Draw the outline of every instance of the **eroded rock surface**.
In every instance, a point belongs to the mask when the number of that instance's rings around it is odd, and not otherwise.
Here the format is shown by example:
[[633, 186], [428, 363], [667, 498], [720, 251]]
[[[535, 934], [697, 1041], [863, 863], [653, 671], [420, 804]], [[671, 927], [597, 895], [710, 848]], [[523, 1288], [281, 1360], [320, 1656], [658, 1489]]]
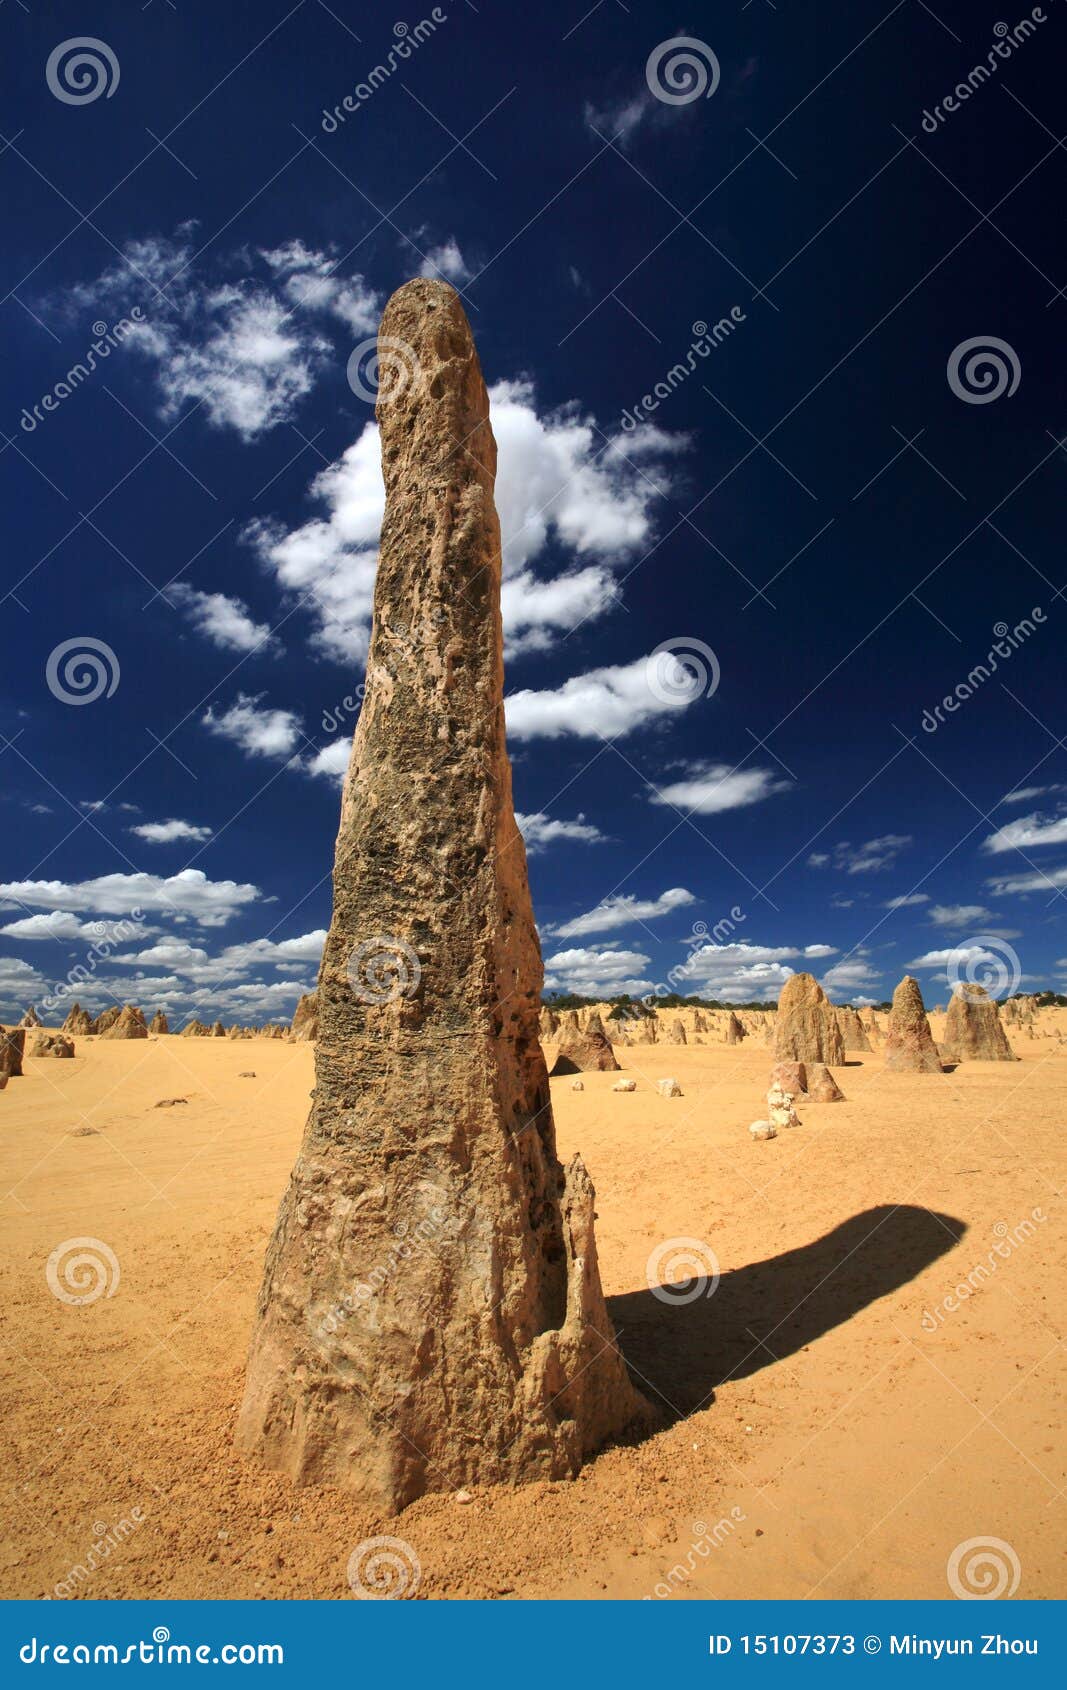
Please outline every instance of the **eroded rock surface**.
[[574, 1475], [586, 1457], [648, 1413], [629, 1382], [603, 1302], [593, 1230], [594, 1191], [579, 1157], [561, 1169], [538, 1025], [543, 974], [504, 740], [499, 526], [492, 498], [496, 459], [484, 381], [459, 297], [443, 281], [414, 280], [392, 297], [382, 321], [381, 340], [404, 345], [406, 380], [387, 377], [378, 405], [386, 499], [365, 695], [343, 793], [334, 870], [334, 909], [319, 976], [315, 1094], [303, 1142], [267, 1255], [238, 1430], [239, 1445], [296, 1480], [342, 1486], [388, 1515], [428, 1491]]

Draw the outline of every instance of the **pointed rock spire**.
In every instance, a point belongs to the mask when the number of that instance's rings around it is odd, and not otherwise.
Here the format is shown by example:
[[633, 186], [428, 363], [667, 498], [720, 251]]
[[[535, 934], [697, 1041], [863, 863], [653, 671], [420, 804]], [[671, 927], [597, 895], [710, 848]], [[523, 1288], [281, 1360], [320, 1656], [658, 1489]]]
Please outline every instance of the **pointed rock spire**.
[[543, 974], [521, 837], [515, 823], [504, 731], [499, 526], [493, 501], [496, 454], [485, 386], [467, 320], [454, 290], [438, 280], [413, 280], [389, 300], [378, 342], [387, 381], [377, 400], [386, 498], [365, 695], [343, 793], [334, 869], [334, 907], [319, 978], [316, 1090], [303, 1144], [268, 1250], [238, 1431], [239, 1444], [297, 1480], [339, 1485], [390, 1513], [427, 1491], [573, 1475], [585, 1458], [648, 1412], [630, 1384], [603, 1301], [593, 1231], [594, 1192], [580, 1159], [561, 1169], [538, 1025]]

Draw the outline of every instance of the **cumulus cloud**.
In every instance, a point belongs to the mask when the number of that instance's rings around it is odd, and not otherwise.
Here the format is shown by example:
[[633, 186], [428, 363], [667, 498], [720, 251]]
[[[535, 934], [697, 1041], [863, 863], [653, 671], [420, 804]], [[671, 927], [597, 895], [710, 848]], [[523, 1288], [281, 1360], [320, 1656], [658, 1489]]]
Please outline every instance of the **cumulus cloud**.
[[[495, 498], [501, 522], [504, 578], [502, 609], [509, 656], [547, 648], [580, 623], [606, 614], [618, 600], [614, 574], [651, 543], [658, 492], [670, 490], [669, 462], [689, 445], [685, 436], [645, 426], [627, 437], [605, 435], [574, 404], [540, 414], [531, 383], [503, 380], [490, 389], [491, 416], [499, 453]], [[243, 534], [284, 591], [300, 599], [313, 618], [313, 644], [321, 654], [347, 663], [366, 659], [384, 492], [377, 425], [369, 422], [341, 458], [315, 476], [308, 493], [320, 512], [293, 530], [274, 520], [256, 519]], [[548, 570], [548, 555], [565, 559], [563, 566]]]
[[263, 707], [262, 696], [239, 693], [234, 703], [218, 716], [213, 707], [209, 707], [202, 718], [203, 725], [216, 736], [230, 740], [247, 755], [286, 758], [291, 755], [302, 735], [298, 715], [286, 709]]
[[928, 951], [906, 963], [904, 967], [919, 969], [945, 968], [955, 963], [957, 971], [972, 970], [976, 964], [989, 964], [999, 968], [1003, 963], [1003, 957], [977, 944], [972, 944]]
[[269, 626], [254, 621], [246, 605], [239, 599], [220, 593], [203, 592], [180, 580], [169, 585], [164, 596], [184, 610], [195, 628], [219, 648], [237, 652], [266, 651], [274, 647]]
[[0, 882], [0, 907], [14, 903], [33, 908], [66, 912], [86, 911], [120, 915], [147, 910], [190, 920], [201, 926], [222, 926], [247, 904], [265, 899], [257, 885], [229, 880], [211, 881], [202, 870], [187, 868], [166, 879], [146, 872], [114, 873], [75, 883], [39, 880]]
[[588, 844], [604, 842], [605, 837], [595, 825], [586, 823], [581, 813], [575, 820], [554, 819], [543, 812], [530, 814], [515, 813], [515, 821], [525, 841], [528, 856], [534, 854], [560, 841]]
[[884, 907], [891, 910], [909, 907], [915, 907], [929, 902], [929, 896], [921, 893], [911, 893], [891, 898], [885, 902]]
[[911, 836], [888, 834], [867, 841], [859, 845], [854, 845], [847, 841], [841, 841], [833, 847], [832, 854], [823, 852], [813, 853], [808, 859], [808, 866], [823, 867], [832, 861], [834, 867], [851, 875], [880, 871], [893, 865], [901, 851], [913, 842]]
[[29, 1003], [36, 997], [40, 997], [47, 988], [48, 982], [34, 967], [20, 959], [0, 956], [0, 1018], [9, 1024], [19, 1018]]
[[603, 667], [570, 678], [557, 688], [544, 690], [522, 689], [504, 699], [508, 736], [517, 741], [539, 738], [553, 739], [568, 735], [583, 738], [615, 738], [686, 708], [701, 695], [694, 692], [671, 693], [650, 684], [651, 658], [642, 657], [627, 665]]
[[351, 738], [342, 737], [322, 748], [307, 760], [305, 768], [309, 774], [329, 779], [339, 786], [342, 785], [350, 760], [352, 748]]
[[737, 942], [723, 945], [708, 943], [693, 951], [688, 959], [675, 970], [673, 976], [680, 993], [716, 998], [722, 1001], [768, 1001], [777, 999], [782, 987], [795, 970], [791, 963], [818, 960], [834, 954], [836, 948], [819, 942], [805, 946], [770, 946]]
[[142, 939], [159, 930], [138, 922], [124, 921], [120, 923], [101, 921], [86, 922], [70, 910], [54, 910], [47, 913], [37, 913], [9, 923], [0, 929], [1, 934], [26, 942], [83, 940], [92, 944], [126, 942]]
[[860, 953], [832, 966], [823, 974], [821, 982], [828, 996], [832, 998], [843, 998], [853, 1002], [855, 992], [880, 979], [882, 975], [865, 960], [864, 954]]
[[988, 852], [998, 854], [1014, 849], [1026, 851], [1043, 846], [1067, 843], [1067, 814], [1054, 819], [1044, 817], [1038, 812], [1033, 812], [1000, 828], [983, 841], [983, 849]]
[[651, 989], [652, 981], [642, 974], [650, 959], [645, 953], [608, 947], [603, 949], [575, 948], [561, 950], [547, 957], [545, 987], [549, 990], [560, 990], [593, 997], [626, 993], [636, 995]]
[[777, 776], [774, 770], [763, 768], [733, 768], [725, 763], [691, 763], [684, 778], [660, 787], [650, 794], [650, 802], [700, 814], [714, 814], [749, 806], [791, 788], [792, 783]]
[[1050, 871], [1036, 871], [1032, 873], [1004, 878], [992, 878], [987, 883], [998, 896], [1055, 891], [1067, 885], [1067, 865]]
[[472, 274], [454, 237], [448, 237], [440, 246], [430, 248], [424, 255], [419, 271], [420, 276], [445, 280], [458, 287], [471, 278]]
[[937, 905], [932, 906], [927, 914], [930, 921], [937, 926], [950, 927], [970, 926], [992, 919], [992, 913], [985, 906], [978, 904]]
[[683, 887], [666, 889], [657, 898], [642, 900], [633, 895], [616, 895], [606, 898], [593, 909], [564, 923], [548, 929], [557, 937], [577, 937], [592, 933], [608, 931], [642, 922], [650, 921], [695, 903], [695, 896]]
[[270, 967], [291, 972], [295, 965], [306, 963], [318, 966], [327, 932], [321, 929], [283, 941], [260, 939], [228, 946], [213, 954], [178, 937], [165, 937], [146, 949], [112, 957], [113, 964], [164, 971], [167, 975], [184, 978], [197, 985], [209, 985], [265, 967]]
[[119, 319], [140, 305], [145, 318], [134, 323], [122, 346], [147, 360], [156, 378], [163, 420], [172, 420], [188, 404], [201, 408], [211, 426], [232, 429], [248, 442], [293, 416], [334, 349], [325, 328], [341, 325], [351, 333], [370, 334], [376, 325], [381, 301], [361, 276], [342, 278], [333, 274], [333, 255], [292, 241], [271, 251], [232, 253], [220, 263], [195, 257], [195, 226], [186, 223], [173, 238], [154, 236], [125, 243], [121, 261], [90, 282], [67, 291], [64, 305]]
[[211, 827], [197, 825], [177, 818], [172, 818], [161, 822], [149, 822], [133, 826], [128, 830], [148, 843], [165, 844], [179, 841], [202, 842], [213, 836]]

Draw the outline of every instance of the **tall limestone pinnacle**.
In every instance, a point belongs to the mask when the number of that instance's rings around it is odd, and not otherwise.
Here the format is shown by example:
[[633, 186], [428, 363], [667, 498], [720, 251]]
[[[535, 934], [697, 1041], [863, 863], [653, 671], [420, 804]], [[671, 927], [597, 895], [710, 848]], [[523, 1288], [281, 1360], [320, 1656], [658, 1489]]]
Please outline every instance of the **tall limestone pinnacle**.
[[647, 1417], [647, 1406], [630, 1384], [603, 1301], [593, 1229], [593, 1189], [580, 1158], [561, 1169], [538, 1025], [543, 971], [528, 886], [524, 846], [515, 824], [504, 727], [499, 525], [493, 501], [496, 453], [480, 365], [460, 299], [446, 283], [422, 279], [405, 284], [388, 302], [378, 336], [384, 379], [377, 404], [386, 497], [365, 695], [344, 787], [334, 869], [334, 907], [319, 978], [315, 1092], [303, 1143], [268, 1249], [237, 1436], [241, 1447], [300, 1482], [338, 1485], [391, 1512], [430, 1490], [573, 1475], [602, 1444]]

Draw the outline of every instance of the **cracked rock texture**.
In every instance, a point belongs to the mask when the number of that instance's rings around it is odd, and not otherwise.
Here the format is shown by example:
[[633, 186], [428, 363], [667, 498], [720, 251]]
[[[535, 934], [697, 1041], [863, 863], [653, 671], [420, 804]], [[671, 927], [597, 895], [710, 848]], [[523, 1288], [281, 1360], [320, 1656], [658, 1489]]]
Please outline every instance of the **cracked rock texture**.
[[515, 825], [504, 731], [499, 526], [493, 501], [496, 452], [480, 366], [460, 299], [446, 283], [416, 279], [389, 300], [379, 338], [404, 351], [385, 373], [378, 403], [386, 497], [366, 689], [343, 793], [334, 869], [334, 910], [319, 977], [315, 1093], [304, 1141], [269, 1244], [238, 1428], [239, 1445], [297, 1481], [341, 1486], [390, 1513], [428, 1491], [574, 1475], [586, 1457], [648, 1415], [629, 1381], [603, 1301], [593, 1231], [594, 1191], [580, 1158], [561, 1169], [538, 1027], [543, 973], [521, 837]]

